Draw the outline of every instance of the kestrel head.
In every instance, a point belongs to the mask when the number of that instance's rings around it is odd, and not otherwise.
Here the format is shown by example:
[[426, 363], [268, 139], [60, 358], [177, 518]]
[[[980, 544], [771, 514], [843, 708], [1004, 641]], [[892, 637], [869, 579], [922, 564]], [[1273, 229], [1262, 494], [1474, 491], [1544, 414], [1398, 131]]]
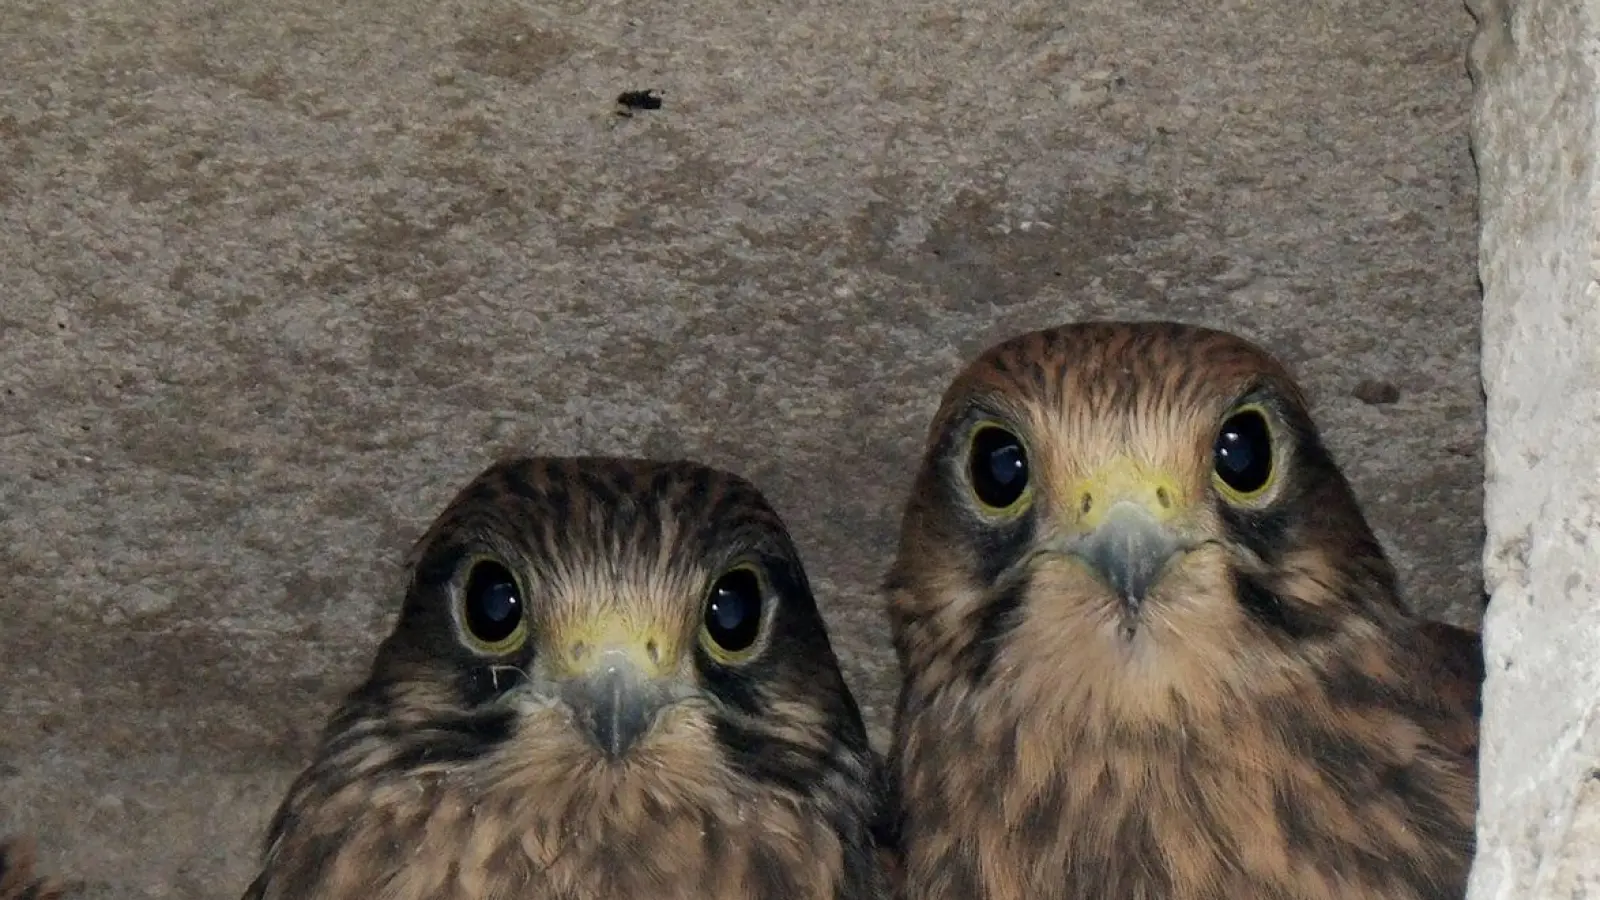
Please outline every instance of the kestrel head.
[[332, 719], [316, 759], [290, 792], [274, 823], [256, 897], [342, 897], [369, 890], [395, 900], [495, 896], [856, 897], [875, 881], [871, 826], [879, 811], [880, 773], [794, 546], [782, 522], [757, 489], [739, 477], [690, 462], [568, 458], [513, 460], [494, 465], [464, 488], [416, 545], [410, 561], [411, 578], [397, 624], [378, 650], [368, 678]]
[[1085, 673], [1120, 674], [1137, 697], [1140, 683], [1157, 693], [1271, 678], [1274, 667], [1301, 666], [1309, 646], [1390, 624], [1405, 613], [1395, 600], [1394, 576], [1308, 413], [1301, 391], [1281, 365], [1260, 348], [1228, 333], [1169, 323], [1086, 323], [1035, 331], [995, 345], [970, 364], [943, 396], [904, 520], [900, 555], [890, 578], [892, 613], [905, 632], [901, 651], [921, 658], [911, 667], [935, 678], [982, 679], [1015, 656], [1053, 660], [1067, 690]]
[[1286, 370], [1263, 351], [1232, 334], [1167, 323], [1101, 323], [1064, 326], [1023, 335], [985, 351], [951, 385], [933, 424], [888, 583], [893, 632], [904, 670], [892, 756], [905, 880], [914, 897], [999, 900], [1157, 897], [1192, 900], [1229, 896], [1330, 897], [1394, 900], [1461, 896], [1473, 844], [1473, 774], [1464, 754], [1477, 729], [1461, 698], [1476, 687], [1442, 689], [1435, 678], [1465, 657], [1470, 639], [1439, 644], [1411, 620], [1397, 593], [1394, 575]]
[[379, 652], [372, 680], [435, 697], [452, 714], [465, 710], [538, 738], [541, 750], [580, 766], [640, 766], [673, 761], [671, 755], [696, 746], [708, 754], [695, 768], [720, 766], [763, 773], [776, 756], [803, 759], [801, 748], [830, 743], [833, 732], [859, 715], [844, 683], [799, 557], [781, 521], [760, 494], [744, 480], [692, 464], [556, 460], [498, 465], [465, 489], [414, 550], [413, 580], [397, 626]]

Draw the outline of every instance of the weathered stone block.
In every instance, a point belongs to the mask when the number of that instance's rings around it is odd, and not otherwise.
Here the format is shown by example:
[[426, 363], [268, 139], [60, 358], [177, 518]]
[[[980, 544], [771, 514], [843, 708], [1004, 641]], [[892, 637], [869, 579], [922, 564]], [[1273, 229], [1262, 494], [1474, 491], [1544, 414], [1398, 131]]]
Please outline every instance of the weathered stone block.
[[1475, 86], [1474, 148], [1480, 172], [1482, 230], [1480, 271], [1484, 289], [1482, 368], [1487, 398], [1486, 583], [1493, 596], [1485, 622], [1487, 660], [1478, 854], [1469, 894], [1471, 900], [1600, 897], [1600, 291], [1595, 280], [1597, 217], [1596, 53], [1600, 51], [1600, 3], [1595, 0], [1482, 0], [1474, 11], [1481, 26], [1470, 55]]

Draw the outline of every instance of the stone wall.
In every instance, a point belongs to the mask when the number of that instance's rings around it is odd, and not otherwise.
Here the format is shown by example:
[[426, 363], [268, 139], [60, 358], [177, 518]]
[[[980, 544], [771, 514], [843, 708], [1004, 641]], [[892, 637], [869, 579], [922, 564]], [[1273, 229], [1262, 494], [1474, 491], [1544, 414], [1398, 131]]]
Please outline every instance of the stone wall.
[[1600, 50], [1600, 0], [1479, 0], [1474, 10], [1480, 29], [1469, 56], [1476, 90], [1472, 139], [1480, 176], [1482, 229], [1480, 272], [1484, 289], [1482, 368], [1487, 399], [1485, 579], [1492, 596], [1485, 624], [1487, 663], [1478, 852], [1469, 899], [1600, 898], [1600, 292], [1596, 286], [1597, 54]]

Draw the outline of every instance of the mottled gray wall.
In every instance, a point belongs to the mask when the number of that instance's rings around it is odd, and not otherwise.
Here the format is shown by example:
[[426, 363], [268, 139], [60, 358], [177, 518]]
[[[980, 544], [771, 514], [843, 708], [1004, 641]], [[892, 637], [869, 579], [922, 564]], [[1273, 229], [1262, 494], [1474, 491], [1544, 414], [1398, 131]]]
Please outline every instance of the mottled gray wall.
[[[5, 0], [0, 23], [0, 828], [39, 831], [46, 862], [109, 898], [227, 898], [245, 884], [269, 811], [393, 617], [399, 556], [453, 492], [495, 454], [516, 450], [692, 455], [752, 476], [794, 526], [851, 679], [882, 741], [895, 680], [877, 586], [889, 557], [900, 503], [940, 389], [964, 359], [1001, 335], [1077, 317], [1171, 317], [1235, 329], [1276, 349], [1302, 376], [1337, 452], [1421, 610], [1469, 624], [1479, 616], [1482, 484], [1476, 207], [1463, 53], [1473, 22], [1458, 0], [817, 0], [763, 4], [740, 0]], [[629, 88], [660, 88], [664, 109], [620, 119], [611, 101]]]

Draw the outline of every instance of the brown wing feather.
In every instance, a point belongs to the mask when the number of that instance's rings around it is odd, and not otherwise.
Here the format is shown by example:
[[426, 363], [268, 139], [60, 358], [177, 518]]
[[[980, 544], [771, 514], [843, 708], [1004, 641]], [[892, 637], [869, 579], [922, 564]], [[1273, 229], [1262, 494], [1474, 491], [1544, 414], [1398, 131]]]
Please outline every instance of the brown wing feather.
[[1481, 636], [1479, 632], [1442, 622], [1427, 622], [1417, 626], [1418, 650], [1424, 674], [1436, 685], [1438, 695], [1447, 707], [1447, 712], [1435, 731], [1451, 750], [1462, 755], [1476, 774], [1481, 712], [1481, 691], [1485, 673]]
[[56, 900], [62, 896], [64, 891], [63, 885], [55, 879], [41, 876], [35, 872], [36, 858], [36, 842], [31, 836], [12, 836], [0, 841], [0, 900]]

